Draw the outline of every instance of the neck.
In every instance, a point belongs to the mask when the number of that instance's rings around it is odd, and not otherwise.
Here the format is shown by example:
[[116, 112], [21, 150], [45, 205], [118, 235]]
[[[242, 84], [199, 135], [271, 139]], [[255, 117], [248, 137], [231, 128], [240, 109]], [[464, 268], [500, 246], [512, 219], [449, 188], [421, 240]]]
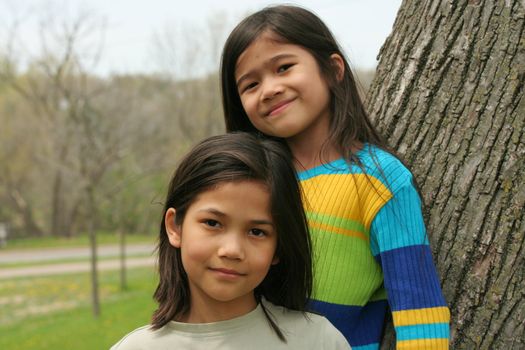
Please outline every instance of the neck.
[[295, 168], [299, 171], [309, 169], [327, 162], [340, 158], [340, 154], [333, 145], [328, 143], [324, 144], [326, 139], [317, 138], [304, 139], [290, 138], [286, 140], [294, 157]]
[[[338, 151], [336, 147], [331, 144], [324, 145], [320, 142], [316, 143], [309, 140], [301, 140], [287, 139], [287, 143], [294, 157], [294, 164], [297, 171], [302, 171], [333, 161], [342, 157], [342, 153]], [[363, 147], [363, 143], [356, 141], [350, 146], [350, 150], [353, 154], [357, 152]]]
[[297, 170], [305, 170], [322, 164], [327, 161], [331, 161], [340, 157], [340, 155], [333, 143], [329, 143], [330, 117], [329, 111], [326, 110], [309, 126], [301, 132], [293, 136], [285, 139], [294, 157], [295, 165]]

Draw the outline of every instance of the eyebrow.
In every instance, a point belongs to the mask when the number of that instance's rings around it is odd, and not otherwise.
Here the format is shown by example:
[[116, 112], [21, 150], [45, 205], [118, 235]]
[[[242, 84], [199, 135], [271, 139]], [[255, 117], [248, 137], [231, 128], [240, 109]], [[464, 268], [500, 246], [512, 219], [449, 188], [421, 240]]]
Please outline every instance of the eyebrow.
[[[265, 64], [271, 64], [281, 59], [288, 58], [293, 58], [297, 57], [297, 55], [288, 53], [285, 53], [274, 56]], [[245, 74], [240, 77], [236, 82], [237, 87], [239, 86], [242, 81], [247, 79], [253, 74], [253, 70]]]
[[[213, 214], [217, 216], [222, 218], [227, 216], [226, 214], [214, 208], [204, 208], [197, 211], [199, 212], [203, 212]], [[250, 220], [250, 223], [257, 225], [267, 225], [274, 226], [273, 222], [271, 220], [263, 219], [252, 219], [254, 220]]]

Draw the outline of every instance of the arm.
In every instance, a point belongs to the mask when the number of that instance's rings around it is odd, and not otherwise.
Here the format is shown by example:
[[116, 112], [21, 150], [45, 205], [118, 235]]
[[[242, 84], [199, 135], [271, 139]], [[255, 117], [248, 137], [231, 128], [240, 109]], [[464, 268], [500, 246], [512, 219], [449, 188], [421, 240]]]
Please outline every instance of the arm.
[[448, 349], [450, 316], [448, 308], [442, 294], [439, 281], [433, 261], [423, 220], [419, 195], [412, 183], [410, 174], [407, 179], [395, 189], [392, 198], [381, 208], [372, 222], [371, 231], [371, 246], [373, 254], [382, 267], [384, 276], [384, 284], [387, 292], [389, 305], [391, 309], [396, 333], [396, 349]]

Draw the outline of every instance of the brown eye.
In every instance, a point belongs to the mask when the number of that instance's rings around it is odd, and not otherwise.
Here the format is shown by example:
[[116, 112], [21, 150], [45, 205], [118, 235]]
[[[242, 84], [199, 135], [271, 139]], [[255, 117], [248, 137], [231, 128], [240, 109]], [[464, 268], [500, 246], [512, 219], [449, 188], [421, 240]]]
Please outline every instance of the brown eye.
[[243, 87], [242, 92], [250, 90], [259, 84], [256, 82], [252, 82], [248, 84]]
[[217, 221], [212, 219], [207, 219], [206, 221], [205, 219], [203, 223], [207, 226], [215, 228], [215, 227], [219, 227], [220, 225], [221, 224]]
[[278, 73], [281, 73], [286, 71], [294, 65], [292, 64], [286, 64], [279, 66], [278, 71]]
[[251, 229], [250, 232], [251, 235], [254, 236], [259, 237], [263, 237], [267, 235], [265, 231], [258, 229]]

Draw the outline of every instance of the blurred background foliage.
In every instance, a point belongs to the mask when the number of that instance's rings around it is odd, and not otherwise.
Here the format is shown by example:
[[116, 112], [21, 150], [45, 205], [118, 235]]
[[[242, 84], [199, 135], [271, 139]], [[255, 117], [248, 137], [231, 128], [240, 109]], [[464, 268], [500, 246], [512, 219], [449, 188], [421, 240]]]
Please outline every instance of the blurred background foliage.
[[[204, 28], [193, 30], [176, 30], [169, 27], [152, 37], [152, 57], [159, 65], [158, 73], [129, 75], [96, 76], [93, 69], [103, 52], [104, 21], [93, 14], [84, 14], [68, 19], [52, 14], [34, 14], [40, 17], [37, 47], [26, 46], [18, 33], [23, 21], [15, 18], [3, 27], [0, 57], [0, 223], [7, 224], [11, 238], [55, 236], [72, 237], [84, 232], [88, 218], [94, 220], [96, 230], [155, 234], [166, 186], [180, 156], [193, 144], [205, 137], [224, 132], [217, 65], [210, 64], [210, 57], [219, 57], [226, 26], [223, 16], [212, 17]], [[365, 91], [372, 79], [374, 71], [357, 71]], [[94, 213], [85, 206], [91, 199], [97, 208]], [[201, 67], [216, 67], [207, 70]]]

